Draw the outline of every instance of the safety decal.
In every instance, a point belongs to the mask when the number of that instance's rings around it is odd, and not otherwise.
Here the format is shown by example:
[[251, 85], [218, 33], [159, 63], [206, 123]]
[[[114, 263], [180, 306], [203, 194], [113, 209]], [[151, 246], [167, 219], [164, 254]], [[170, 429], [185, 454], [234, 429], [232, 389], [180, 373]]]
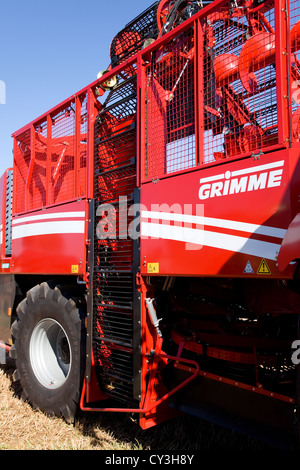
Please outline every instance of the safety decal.
[[254, 274], [254, 271], [250, 262], [251, 261], [248, 261], [244, 270], [244, 273], [250, 274]]
[[79, 272], [79, 266], [77, 265], [72, 265], [71, 270], [72, 273], [75, 274]]
[[272, 274], [271, 273], [270, 269], [265, 259], [262, 259], [262, 260], [258, 269], [257, 274], [266, 275]]
[[10, 267], [10, 263], [2, 263], [1, 265], [1, 269], [9, 269]]
[[148, 263], [147, 266], [147, 273], [150, 274], [158, 274], [159, 272], [159, 263]]

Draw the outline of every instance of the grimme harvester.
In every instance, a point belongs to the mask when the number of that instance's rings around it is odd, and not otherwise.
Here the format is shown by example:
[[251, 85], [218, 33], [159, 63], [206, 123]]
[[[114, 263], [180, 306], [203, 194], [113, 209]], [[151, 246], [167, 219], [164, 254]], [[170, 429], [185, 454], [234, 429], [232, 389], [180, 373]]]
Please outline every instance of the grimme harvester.
[[183, 413], [192, 413], [203, 418], [283, 445], [291, 445], [299, 428], [300, 374], [300, 284], [299, 277], [300, 237], [300, 0], [221, 0], [209, 1], [163, 0], [152, 5], [117, 34], [110, 45], [110, 64], [95, 81], [14, 134], [13, 168], [7, 170], [1, 180], [0, 344], [15, 362], [14, 380], [20, 381], [24, 397], [43, 411], [72, 421], [78, 407], [85, 411], [136, 413], [143, 430]]

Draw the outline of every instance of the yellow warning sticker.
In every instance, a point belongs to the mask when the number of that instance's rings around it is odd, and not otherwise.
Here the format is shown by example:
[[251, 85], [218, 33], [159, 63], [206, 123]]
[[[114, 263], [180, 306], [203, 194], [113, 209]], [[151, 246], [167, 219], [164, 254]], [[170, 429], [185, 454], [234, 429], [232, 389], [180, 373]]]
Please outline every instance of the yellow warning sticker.
[[265, 259], [262, 259], [262, 260], [258, 269], [257, 274], [266, 275], [272, 274], [271, 273], [270, 269]]
[[148, 263], [147, 266], [147, 273], [150, 274], [158, 274], [159, 272], [159, 263]]
[[79, 265], [72, 265], [71, 270], [72, 274], [73, 272], [74, 274], [79, 272]]

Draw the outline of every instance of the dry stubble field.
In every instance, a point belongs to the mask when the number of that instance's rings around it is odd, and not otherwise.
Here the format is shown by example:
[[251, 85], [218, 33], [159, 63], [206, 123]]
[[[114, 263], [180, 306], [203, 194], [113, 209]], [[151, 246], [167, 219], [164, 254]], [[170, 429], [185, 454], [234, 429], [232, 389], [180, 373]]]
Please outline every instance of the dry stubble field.
[[24, 403], [18, 396], [12, 384], [11, 377], [11, 372], [0, 368], [0, 450], [123, 450], [180, 451], [217, 450], [269, 450], [268, 446], [247, 437], [189, 416], [168, 422], [147, 431], [142, 431], [131, 416], [119, 414], [81, 414], [77, 419], [75, 425], [69, 425], [59, 418], [52, 418], [32, 409], [28, 403]]

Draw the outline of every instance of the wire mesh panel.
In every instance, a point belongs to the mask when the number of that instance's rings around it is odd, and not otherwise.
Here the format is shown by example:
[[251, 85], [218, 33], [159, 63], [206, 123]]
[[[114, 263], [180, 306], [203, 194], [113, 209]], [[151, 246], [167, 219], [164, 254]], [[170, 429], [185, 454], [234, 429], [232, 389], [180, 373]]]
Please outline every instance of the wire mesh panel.
[[18, 213], [28, 210], [35, 209], [85, 196], [87, 191], [87, 94], [85, 93], [57, 110], [47, 115], [44, 119], [30, 125], [27, 130], [15, 136], [14, 159], [16, 177], [15, 182], [17, 189], [13, 212]]
[[78, 166], [77, 170], [78, 178], [76, 191], [77, 197], [81, 197], [87, 195], [87, 181], [88, 173], [87, 175], [88, 163], [88, 105], [87, 93], [81, 99], [80, 120], [80, 124], [78, 127], [79, 131], [78, 142], [79, 140], [78, 149]]
[[95, 231], [93, 291], [94, 317], [93, 347], [100, 385], [108, 395], [127, 404], [134, 402], [134, 386], [133, 382], [134, 372], [133, 349], [133, 329], [135, 274], [133, 262], [134, 240], [128, 235], [128, 228], [133, 219], [128, 212], [128, 207], [134, 203], [133, 196], [136, 185], [136, 77], [127, 71], [124, 75], [117, 77], [118, 85], [109, 92], [95, 122]]
[[51, 161], [51, 202], [55, 203], [82, 196], [86, 193], [87, 169], [87, 98], [85, 94], [80, 100], [80, 106], [76, 107], [76, 102], [72, 103], [68, 106], [52, 117]]
[[52, 117], [52, 128], [51, 151], [51, 198], [53, 203], [61, 201], [65, 199], [71, 199], [74, 193], [74, 166], [75, 144], [75, 104], [71, 102], [70, 106], [64, 109]]
[[275, 26], [274, 3], [266, 2], [259, 8], [238, 8], [230, 10], [229, 5], [207, 16], [204, 26], [204, 114], [205, 124], [204, 147], [204, 162], [209, 162], [253, 151], [276, 144], [278, 140], [278, 126], [275, 59]]
[[[273, 0], [266, 2], [231, 2], [223, 5], [217, 9], [212, 6], [211, 10], [199, 20], [195, 19], [194, 26], [171, 39], [152, 53], [146, 70], [145, 111], [145, 144], [144, 179], [150, 179], [195, 167], [196, 165], [216, 162], [233, 157], [260, 152], [279, 144], [278, 109], [278, 82], [279, 78], [276, 74], [276, 46], [280, 48], [280, 38], [275, 36], [275, 4]], [[294, 17], [292, 25], [294, 31], [292, 65], [294, 77], [298, 77], [294, 70], [298, 66], [296, 49], [298, 49], [297, 0], [292, 0], [294, 4]], [[194, 35], [198, 25], [202, 34]]]
[[194, 41], [193, 30], [189, 30], [177, 37], [170, 43], [153, 53], [152, 60], [147, 69], [146, 98], [146, 109], [145, 132], [146, 137], [145, 148], [145, 178], [152, 178], [195, 166], [195, 138], [194, 73]]
[[121, 31], [116, 35], [111, 44], [110, 52], [112, 65], [115, 66], [123, 62], [127, 59], [133, 56], [137, 52], [142, 49], [147, 39], [156, 39], [158, 32], [156, 17], [157, 7], [159, 2], [156, 2], [144, 12], [131, 22]]
[[14, 144], [14, 165], [15, 169], [14, 174], [14, 184], [16, 189], [14, 193], [13, 209], [15, 213], [19, 213], [25, 211], [25, 200], [26, 184], [31, 158], [31, 130], [27, 129], [19, 134], [15, 139]]
[[46, 193], [47, 189], [47, 185], [46, 181], [47, 175], [47, 120], [32, 128], [32, 151], [29, 172], [27, 180], [26, 203], [26, 208], [36, 208], [45, 206], [47, 197]]

